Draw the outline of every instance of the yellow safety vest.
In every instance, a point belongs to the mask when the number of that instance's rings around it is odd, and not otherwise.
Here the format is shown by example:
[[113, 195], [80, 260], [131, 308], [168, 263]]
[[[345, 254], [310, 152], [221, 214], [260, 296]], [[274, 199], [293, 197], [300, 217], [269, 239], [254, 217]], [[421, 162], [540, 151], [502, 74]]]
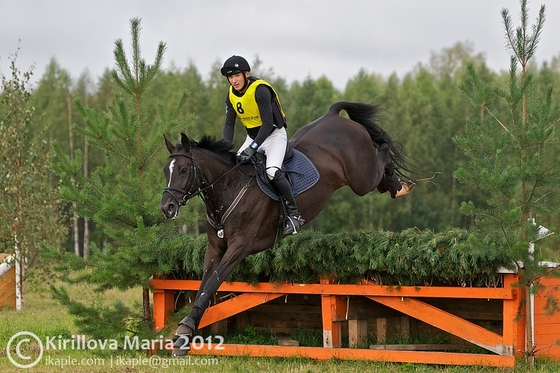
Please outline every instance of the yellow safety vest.
[[[250, 84], [245, 93], [241, 97], [237, 96], [233, 93], [233, 87], [230, 86], [229, 93], [229, 99], [238, 117], [243, 125], [248, 128], [254, 128], [262, 125], [262, 121], [256, 100], [255, 95], [256, 88], [260, 85], [263, 84], [270, 88], [274, 94], [280, 108], [281, 114], [285, 119], [285, 115], [281, 106], [278, 95], [272, 86], [262, 79], [258, 79]], [[283, 125], [283, 123], [275, 123], [279, 125]]]

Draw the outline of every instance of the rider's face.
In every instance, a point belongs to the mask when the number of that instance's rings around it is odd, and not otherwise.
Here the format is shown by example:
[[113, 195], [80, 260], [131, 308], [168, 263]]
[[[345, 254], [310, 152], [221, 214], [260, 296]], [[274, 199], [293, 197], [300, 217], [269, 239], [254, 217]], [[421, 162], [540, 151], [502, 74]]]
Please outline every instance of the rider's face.
[[236, 91], [241, 91], [241, 90], [244, 86], [245, 82], [245, 78], [247, 77], [249, 73], [247, 72], [239, 72], [239, 73], [228, 76], [228, 80], [229, 82]]

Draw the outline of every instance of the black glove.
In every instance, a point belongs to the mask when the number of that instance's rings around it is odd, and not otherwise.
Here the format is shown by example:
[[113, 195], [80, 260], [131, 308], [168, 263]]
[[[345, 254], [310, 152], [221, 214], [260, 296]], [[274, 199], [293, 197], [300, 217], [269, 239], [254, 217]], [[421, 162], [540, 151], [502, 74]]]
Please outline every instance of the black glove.
[[249, 162], [253, 155], [254, 155], [256, 151], [257, 150], [250, 147], [248, 147], [242, 151], [237, 157], [239, 161], [243, 163], [245, 162]]
[[260, 145], [256, 142], [254, 141], [236, 157], [241, 162], [249, 162], [250, 160], [256, 152], [259, 146]]

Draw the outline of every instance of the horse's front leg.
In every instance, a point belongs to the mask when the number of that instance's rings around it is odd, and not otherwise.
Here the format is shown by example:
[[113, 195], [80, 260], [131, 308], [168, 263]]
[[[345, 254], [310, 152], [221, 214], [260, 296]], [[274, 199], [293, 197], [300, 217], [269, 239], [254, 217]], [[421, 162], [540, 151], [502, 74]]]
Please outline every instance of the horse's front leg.
[[[181, 320], [175, 333], [178, 337], [174, 344], [173, 356], [181, 356], [186, 355], [188, 351], [187, 348], [181, 348], [189, 345], [195, 330], [196, 330], [197, 324], [194, 320], [199, 312], [193, 312], [194, 306], [188, 316]], [[224, 252], [213, 245], [209, 245], [205, 253], [204, 263], [203, 265], [204, 269], [200, 286], [195, 297], [194, 305], [199, 304], [198, 300], [210, 276], [216, 269], [223, 256]]]
[[219, 261], [214, 260], [205, 270], [201, 284], [193, 305], [188, 315], [179, 324], [176, 334], [179, 337], [174, 344], [173, 356], [183, 356], [187, 354], [190, 349], [190, 344], [193, 334], [197, 329], [204, 312], [209, 305], [212, 297], [216, 292], [222, 283], [249, 253], [251, 251], [245, 251], [241, 245], [230, 245], [227, 251]]

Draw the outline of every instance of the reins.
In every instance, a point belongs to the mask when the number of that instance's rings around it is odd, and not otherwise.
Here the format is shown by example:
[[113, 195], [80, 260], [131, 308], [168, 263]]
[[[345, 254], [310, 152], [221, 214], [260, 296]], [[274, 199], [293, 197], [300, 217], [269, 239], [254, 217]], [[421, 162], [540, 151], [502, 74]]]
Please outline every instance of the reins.
[[[204, 184], [200, 170], [195, 161], [194, 156], [182, 153], [173, 153], [168, 156], [171, 158], [182, 156], [188, 158], [192, 161], [193, 173], [192, 179], [188, 182], [185, 190], [173, 187], [164, 187], [164, 193], [169, 193], [179, 206], [183, 206], [192, 198], [200, 195], [207, 205], [211, 204], [208, 196], [205, 196], [205, 192], [210, 189], [214, 190], [214, 185], [218, 183], [223, 178], [241, 165], [241, 163], [238, 163], [224, 173], [214, 181], [205, 187], [201, 188], [200, 185]], [[231, 204], [220, 218], [220, 211], [216, 208], [214, 209], [219, 221], [217, 222], [210, 216], [206, 214], [207, 221], [213, 228], [217, 230], [217, 235], [220, 239], [224, 237], [223, 227], [227, 219], [239, 203], [248, 189], [255, 175], [253, 174], [239, 192]], [[199, 186], [194, 193], [190, 192], [194, 183], [193, 180], [197, 178], [198, 175]], [[179, 201], [172, 192], [178, 192], [183, 194], [183, 198]]]

